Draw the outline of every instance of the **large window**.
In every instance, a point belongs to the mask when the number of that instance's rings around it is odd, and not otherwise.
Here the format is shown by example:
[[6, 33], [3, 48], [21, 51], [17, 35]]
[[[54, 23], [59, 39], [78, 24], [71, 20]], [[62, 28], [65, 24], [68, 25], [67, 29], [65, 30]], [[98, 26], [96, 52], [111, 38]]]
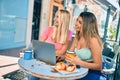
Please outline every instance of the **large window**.
[[[114, 40], [115, 42], [117, 30], [119, 17], [119, 11], [117, 9], [112, 16], [111, 14], [111, 18], [108, 28], [108, 40]], [[119, 31], [119, 30], [118, 29], [118, 31]], [[118, 33], [119, 35], [119, 32]]]
[[83, 2], [85, 3], [81, 2], [80, 4], [74, 4], [73, 7], [74, 5], [74, 10], [72, 22], [72, 26], [73, 26], [72, 30], [74, 31], [74, 26], [76, 19], [79, 15], [80, 13], [84, 11], [88, 11], [94, 13], [97, 19], [99, 30], [100, 35], [102, 38], [104, 34], [105, 24], [106, 16], [107, 12], [99, 6], [100, 5], [94, 4], [94, 5], [90, 3], [87, 3]]
[[18, 47], [25, 46], [26, 42], [25, 43], [26, 39], [26, 30], [27, 24], [28, 4], [28, 0], [0, 0], [0, 50], [12, 48]]
[[[111, 13], [111, 10], [108, 15], [108, 9], [107, 5], [108, 6], [107, 4], [106, 7], [103, 5], [104, 6], [98, 5], [98, 4], [94, 2], [88, 2], [90, 1], [85, 2], [87, 1], [83, 1], [78, 4], [73, 4], [74, 9], [73, 10], [72, 26], [72, 31], [75, 32], [74, 30], [74, 26], [76, 19], [79, 15], [81, 12], [86, 11], [94, 13], [97, 19], [98, 25], [99, 35], [100, 33], [101, 38], [103, 38], [105, 34], [103, 33], [106, 33], [106, 39], [109, 40], [115, 40], [116, 36], [116, 30], [117, 32], [116, 28], [117, 30], [118, 21], [119, 17], [118, 19], [119, 12], [118, 11], [114, 11], [114, 13]], [[106, 22], [108, 22], [108, 25], [106, 25]], [[109, 14], [109, 18], [108, 16]]]

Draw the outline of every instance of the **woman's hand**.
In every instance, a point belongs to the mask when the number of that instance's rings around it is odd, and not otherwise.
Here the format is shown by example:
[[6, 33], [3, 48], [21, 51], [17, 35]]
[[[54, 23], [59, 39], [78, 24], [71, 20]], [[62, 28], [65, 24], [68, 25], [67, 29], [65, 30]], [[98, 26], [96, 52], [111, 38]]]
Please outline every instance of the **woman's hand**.
[[65, 59], [65, 55], [58, 55], [57, 57], [56, 55], [56, 60], [57, 62], [61, 61]]
[[80, 60], [78, 56], [72, 56], [68, 54], [65, 55], [65, 60], [70, 63], [74, 65], [78, 65]]

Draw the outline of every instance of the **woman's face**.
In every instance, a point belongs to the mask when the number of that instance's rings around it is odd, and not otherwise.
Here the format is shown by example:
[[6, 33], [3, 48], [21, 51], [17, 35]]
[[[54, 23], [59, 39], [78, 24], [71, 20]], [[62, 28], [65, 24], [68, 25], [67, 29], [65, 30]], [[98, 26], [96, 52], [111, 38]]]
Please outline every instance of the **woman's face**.
[[59, 23], [60, 16], [58, 15], [60, 15], [60, 11], [57, 11], [54, 18], [54, 26], [58, 27]]
[[83, 22], [82, 18], [80, 17], [79, 16], [76, 20], [75, 25], [75, 30], [78, 31], [82, 32]]

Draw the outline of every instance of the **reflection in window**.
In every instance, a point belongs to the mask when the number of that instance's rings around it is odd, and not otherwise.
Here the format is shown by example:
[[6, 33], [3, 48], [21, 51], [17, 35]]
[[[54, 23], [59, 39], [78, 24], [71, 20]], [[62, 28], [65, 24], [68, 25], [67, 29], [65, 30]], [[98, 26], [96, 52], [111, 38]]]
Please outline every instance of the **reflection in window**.
[[73, 4], [74, 8], [73, 16], [72, 23], [72, 27], [73, 25], [72, 31], [75, 32], [74, 29], [74, 25], [77, 18], [81, 12], [86, 11], [94, 13], [97, 19], [98, 23], [99, 32], [101, 37], [103, 37], [104, 33], [105, 26], [106, 16], [107, 12], [106, 14], [106, 10], [104, 10], [104, 9], [100, 7], [101, 6], [95, 3], [94, 4], [89, 2], [82, 2], [78, 4]]
[[52, 26], [54, 23], [54, 18], [56, 11], [57, 13], [58, 7], [57, 6], [53, 6], [53, 10], [52, 21]]
[[118, 23], [119, 17], [119, 11], [116, 10], [116, 11], [112, 17], [111, 19], [112, 19], [109, 26], [108, 27], [108, 35], [107, 35], [109, 40], [115, 40], [116, 36]]

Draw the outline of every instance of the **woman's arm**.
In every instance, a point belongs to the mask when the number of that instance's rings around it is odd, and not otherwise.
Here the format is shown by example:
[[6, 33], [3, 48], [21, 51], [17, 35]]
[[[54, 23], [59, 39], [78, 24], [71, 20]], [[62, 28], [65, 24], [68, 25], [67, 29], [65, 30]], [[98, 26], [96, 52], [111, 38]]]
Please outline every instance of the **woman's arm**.
[[[99, 43], [97, 39], [98, 38], [92, 38], [90, 42], [90, 46], [92, 54], [93, 62], [93, 67], [94, 65], [93, 69], [98, 69], [96, 70], [101, 69], [102, 69], [102, 48]], [[92, 69], [92, 66], [91, 67]]]
[[63, 44], [62, 48], [60, 50], [56, 50], [56, 56], [60, 56], [65, 55], [66, 52], [70, 43], [70, 40], [67, 40], [65, 44]]
[[56, 50], [56, 60], [59, 61], [64, 60], [66, 52], [68, 48], [70, 41], [66, 41], [66, 42], [62, 47], [62, 49], [58, 50]]
[[50, 35], [50, 33], [52, 29], [52, 27], [47, 27], [42, 33], [39, 39], [39, 41], [45, 41]]
[[96, 38], [92, 38], [90, 42], [90, 47], [92, 54], [93, 60], [92, 64], [91, 62], [87, 62], [80, 59], [79, 58], [77, 55], [75, 58], [70, 58], [69, 56], [65, 57], [68, 58], [66, 60], [76, 65], [79, 65], [90, 69], [97, 70], [101, 70], [102, 68], [102, 50], [100, 49], [102, 49], [99, 44], [97, 39]]
[[65, 43], [66, 44], [63, 44], [61, 49], [60, 50], [56, 50], [57, 61], [63, 60], [65, 57], [66, 52], [70, 44], [72, 37], [72, 31], [70, 30], [69, 29], [67, 39]]
[[44, 43], [45, 39], [45, 38], [41, 36], [40, 35], [39, 41], [43, 41]]

